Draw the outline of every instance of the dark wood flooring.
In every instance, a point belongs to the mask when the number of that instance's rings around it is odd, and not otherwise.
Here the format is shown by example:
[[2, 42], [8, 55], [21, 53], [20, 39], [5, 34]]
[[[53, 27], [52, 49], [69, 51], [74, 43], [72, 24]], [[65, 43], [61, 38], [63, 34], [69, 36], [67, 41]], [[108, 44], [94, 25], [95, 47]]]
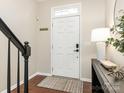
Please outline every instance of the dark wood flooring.
[[[45, 77], [45, 76], [38, 75], [36, 76], [30, 80], [29, 81], [29, 93], [68, 93], [66, 92], [58, 91], [50, 89], [45, 88], [37, 87], [37, 84], [41, 82]], [[83, 93], [91, 93], [91, 83], [88, 82], [84, 82]], [[23, 88], [25, 86], [21, 85], [21, 93], [24, 93]], [[13, 93], [17, 93], [16, 90], [16, 89], [11, 92]]]

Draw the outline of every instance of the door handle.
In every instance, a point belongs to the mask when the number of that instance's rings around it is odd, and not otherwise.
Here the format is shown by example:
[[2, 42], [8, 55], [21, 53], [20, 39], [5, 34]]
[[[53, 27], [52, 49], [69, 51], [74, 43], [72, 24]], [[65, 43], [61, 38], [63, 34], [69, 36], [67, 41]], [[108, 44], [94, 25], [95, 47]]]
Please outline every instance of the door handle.
[[79, 52], [79, 49], [75, 49], [77, 50], [74, 50], [74, 52]]

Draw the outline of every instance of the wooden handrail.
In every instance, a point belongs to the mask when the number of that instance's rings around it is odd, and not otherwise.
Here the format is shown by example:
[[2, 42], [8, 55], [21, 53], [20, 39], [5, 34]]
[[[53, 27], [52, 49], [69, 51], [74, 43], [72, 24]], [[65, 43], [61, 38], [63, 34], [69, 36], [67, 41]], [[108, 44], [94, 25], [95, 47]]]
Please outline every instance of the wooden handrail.
[[12, 32], [9, 28], [0, 17], [0, 29], [5, 36], [9, 39], [10, 39], [10, 40], [22, 53], [23, 55], [25, 51], [23, 44], [19, 41], [19, 40]]

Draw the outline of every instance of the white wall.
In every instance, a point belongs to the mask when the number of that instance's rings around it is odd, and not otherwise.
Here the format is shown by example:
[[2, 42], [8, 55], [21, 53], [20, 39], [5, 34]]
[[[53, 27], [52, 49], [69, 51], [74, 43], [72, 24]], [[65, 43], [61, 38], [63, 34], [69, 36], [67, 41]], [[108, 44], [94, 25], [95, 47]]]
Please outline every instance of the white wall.
[[[32, 0], [0, 0], [0, 16], [10, 28], [23, 44], [24, 41], [29, 41], [32, 48], [32, 56], [30, 58], [29, 67], [30, 67], [29, 71], [29, 75], [31, 75], [35, 73], [36, 71], [35, 51], [35, 41], [36, 33], [35, 35], [36, 29], [36, 7], [37, 9], [36, 3]], [[6, 77], [7, 57], [7, 40], [5, 36], [0, 32], [0, 65], [0, 91], [4, 90], [6, 87]], [[12, 48], [12, 60], [11, 58], [12, 66], [12, 84], [14, 84], [16, 83], [16, 79], [17, 57], [17, 50], [13, 45]], [[21, 81], [23, 78], [23, 68], [24, 62], [23, 58], [21, 58]]]
[[105, 25], [105, 0], [46, 0], [48, 1], [41, 2], [39, 5], [39, 28], [46, 27], [50, 28], [49, 29], [49, 31], [43, 32], [37, 31], [37, 43], [37, 63], [38, 61], [37, 67], [37, 71], [39, 72], [46, 73], [50, 73], [51, 67], [50, 56], [50, 49], [51, 41], [50, 43], [51, 36], [50, 38], [51, 30], [51, 8], [56, 6], [73, 3], [81, 3], [82, 7], [82, 17], [81, 21], [82, 25], [81, 34], [81, 54], [81, 67], [82, 65], [81, 74], [82, 78], [86, 78], [90, 79], [91, 77], [91, 58], [95, 57], [96, 56], [95, 45], [94, 43], [91, 43], [91, 30], [98, 27], [104, 27]]
[[[116, 50], [113, 46], [109, 46], [108, 49], [108, 59], [109, 59], [114, 62], [118, 64], [119, 65], [124, 66], [124, 61], [123, 63], [124, 55]], [[106, 13], [107, 18], [106, 20], [107, 24], [106, 22], [107, 26], [112, 27], [113, 25], [113, 12], [115, 0], [108, 0], [106, 1], [107, 5], [107, 10], [106, 8], [107, 12], [107, 15]], [[119, 3], [121, 6], [124, 2], [123, 0], [119, 0], [122, 2], [120, 4], [119, 1], [117, 5], [119, 6]]]

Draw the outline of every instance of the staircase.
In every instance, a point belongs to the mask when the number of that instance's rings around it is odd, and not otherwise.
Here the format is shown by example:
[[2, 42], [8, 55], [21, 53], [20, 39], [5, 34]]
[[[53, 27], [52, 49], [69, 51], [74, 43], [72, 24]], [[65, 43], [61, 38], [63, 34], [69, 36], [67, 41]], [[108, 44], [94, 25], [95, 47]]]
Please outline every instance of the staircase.
[[11, 93], [11, 63], [10, 58], [11, 60], [10, 56], [11, 58], [11, 43], [15, 45], [14, 46], [18, 49], [18, 57], [17, 68], [18, 66], [17, 73], [17, 93], [20, 93], [20, 55], [21, 53], [24, 58], [24, 93], [28, 93], [28, 60], [30, 55], [31, 57], [31, 47], [30, 47], [28, 42], [26, 42], [28, 41], [24, 42], [24, 46], [19, 40], [13, 33], [1, 18], [0, 19], [0, 30], [6, 37], [7, 39], [8, 37], [8, 55], [7, 70], [7, 93]]

